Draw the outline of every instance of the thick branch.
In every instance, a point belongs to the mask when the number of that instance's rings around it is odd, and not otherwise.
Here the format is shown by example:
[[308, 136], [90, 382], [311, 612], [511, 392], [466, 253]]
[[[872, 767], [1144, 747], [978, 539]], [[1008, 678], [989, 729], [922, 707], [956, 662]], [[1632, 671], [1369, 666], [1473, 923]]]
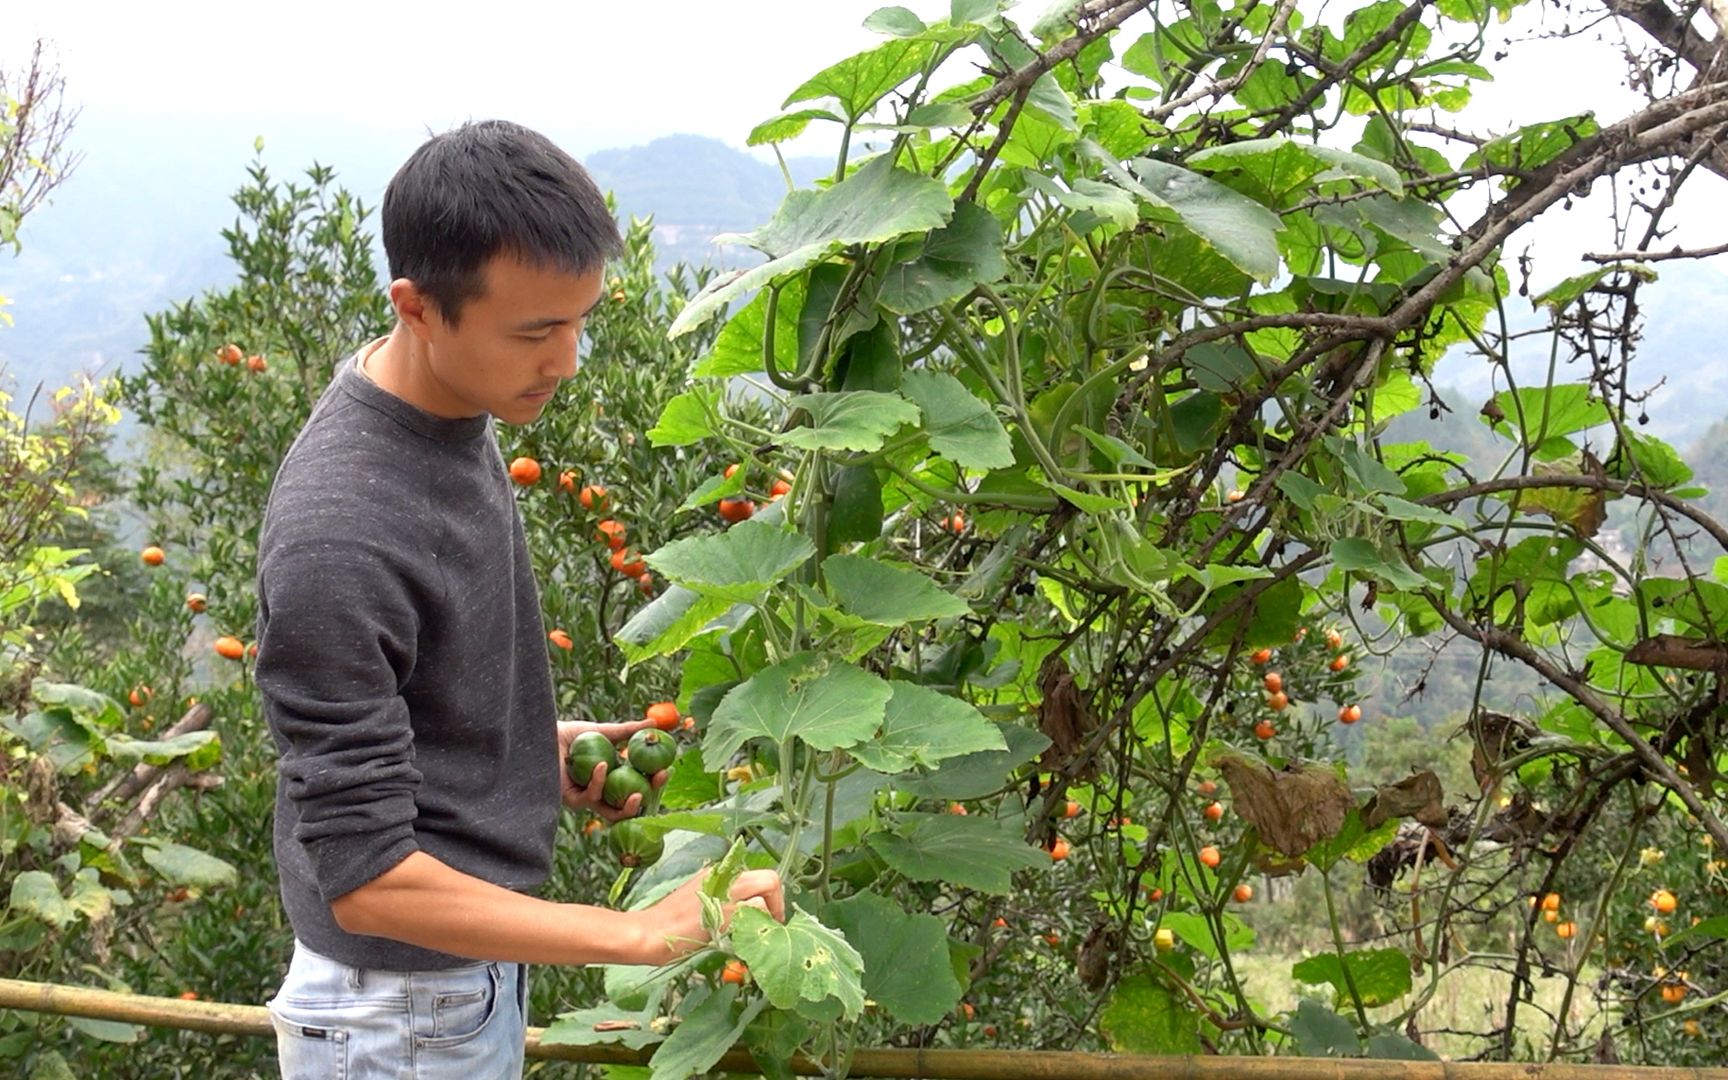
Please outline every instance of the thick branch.
[[1077, 32], [1048, 51], [1038, 55], [1024, 67], [1016, 70], [999, 80], [971, 105], [974, 114], [982, 116], [1001, 101], [1011, 96], [1026, 93], [1041, 76], [1076, 56], [1088, 45], [1111, 32], [1133, 15], [1149, 7], [1152, 0], [1116, 0], [1112, 3], [1088, 4], [1076, 13]]
[[1716, 44], [1707, 39], [1662, 0], [1607, 0], [1607, 11], [1637, 25], [1661, 46], [1675, 54], [1700, 73], [1706, 71], [1714, 61], [1717, 51]]

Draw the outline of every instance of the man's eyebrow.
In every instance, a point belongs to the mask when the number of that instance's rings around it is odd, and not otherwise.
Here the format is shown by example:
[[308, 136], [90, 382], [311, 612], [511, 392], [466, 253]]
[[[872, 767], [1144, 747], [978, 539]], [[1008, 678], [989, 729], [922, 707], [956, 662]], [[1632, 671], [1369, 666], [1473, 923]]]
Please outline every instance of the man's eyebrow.
[[[549, 316], [518, 324], [513, 328], [513, 332], [523, 333], [536, 331], [556, 326], [566, 325], [574, 321], [563, 317]], [[598, 306], [599, 297], [577, 316], [577, 320], [585, 319]]]

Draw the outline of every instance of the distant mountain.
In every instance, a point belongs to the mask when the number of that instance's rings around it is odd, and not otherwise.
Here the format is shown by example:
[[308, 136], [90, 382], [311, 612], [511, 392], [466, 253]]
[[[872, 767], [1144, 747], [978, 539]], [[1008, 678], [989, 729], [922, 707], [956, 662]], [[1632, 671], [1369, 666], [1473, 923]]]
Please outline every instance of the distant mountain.
[[[0, 328], [0, 369], [7, 383], [27, 394], [38, 382], [57, 386], [78, 371], [109, 372], [127, 366], [147, 340], [144, 316], [229, 282], [233, 274], [220, 233], [239, 217], [230, 197], [245, 181], [253, 137], [237, 129], [207, 132], [169, 156], [138, 125], [93, 122], [74, 129], [84, 160], [52, 199], [25, 223], [21, 256], [0, 255], [0, 294], [12, 298], [13, 328]], [[580, 155], [602, 188], [614, 192], [621, 218], [653, 216], [662, 269], [679, 260], [739, 265], [758, 258], [749, 248], [713, 246], [717, 233], [751, 230], [770, 218], [787, 189], [779, 168], [714, 139], [678, 134], [637, 147], [596, 151]], [[313, 161], [335, 168], [339, 182], [375, 209], [384, 186], [412, 145], [332, 128], [288, 131], [268, 142], [263, 158], [277, 182], [299, 181]], [[832, 167], [827, 160], [791, 159], [787, 165], [797, 183], [806, 185]]]

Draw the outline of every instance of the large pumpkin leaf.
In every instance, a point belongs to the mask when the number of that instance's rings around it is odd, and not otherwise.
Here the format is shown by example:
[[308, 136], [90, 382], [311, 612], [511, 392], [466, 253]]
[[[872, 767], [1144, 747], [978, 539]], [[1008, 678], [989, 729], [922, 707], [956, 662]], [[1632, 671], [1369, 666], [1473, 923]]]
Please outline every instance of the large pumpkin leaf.
[[903, 425], [919, 423], [919, 410], [913, 403], [895, 394], [865, 390], [796, 395], [787, 402], [788, 408], [806, 410], [812, 419], [809, 425], [792, 428], [781, 435], [781, 443], [806, 450], [834, 450], [873, 451], [881, 447], [887, 438]]
[[842, 934], [826, 926], [801, 909], [793, 909], [785, 924], [755, 907], [736, 908], [729, 937], [732, 947], [748, 966], [754, 979], [774, 1007], [804, 1012], [809, 1006], [819, 1006], [832, 998], [838, 1002], [846, 1018], [856, 1018], [863, 1009], [862, 958]]
[[934, 915], [906, 913], [891, 900], [868, 892], [825, 907], [822, 918], [855, 943], [863, 962], [862, 984], [865, 995], [905, 1024], [933, 1024], [941, 1021], [960, 999], [962, 989], [950, 964], [946, 923]]
[[723, 532], [674, 541], [646, 556], [647, 563], [672, 581], [706, 596], [734, 603], [754, 603], [770, 587], [800, 567], [814, 552], [814, 546], [803, 536], [763, 522], [744, 521]]
[[1009, 435], [990, 407], [971, 392], [954, 376], [941, 372], [911, 371], [903, 377], [902, 392], [915, 403], [923, 414], [923, 423], [933, 450], [964, 468], [985, 470], [1009, 467], [1015, 461]]
[[704, 762], [725, 763], [749, 738], [764, 737], [778, 744], [793, 735], [820, 751], [849, 747], [872, 737], [879, 728], [892, 690], [885, 680], [826, 655], [806, 651], [759, 672], [727, 694], [713, 713], [702, 749]]
[[847, 614], [872, 624], [891, 627], [968, 614], [970, 608], [964, 601], [941, 589], [927, 575], [913, 568], [850, 555], [834, 555], [822, 563], [822, 571], [830, 594]]
[[895, 682], [879, 734], [874, 739], [852, 749], [852, 754], [867, 767], [878, 772], [896, 773], [918, 766], [928, 767], [960, 755], [991, 750], [1004, 751], [1008, 748], [1000, 730], [969, 703], [914, 683]]
[[983, 817], [912, 813], [899, 815], [891, 831], [870, 834], [867, 842], [894, 869], [913, 881], [943, 881], [993, 894], [1007, 894], [1011, 889], [1013, 872], [1052, 865], [1049, 854], [1025, 843], [1014, 823]]
[[739, 1039], [748, 1025], [767, 1003], [762, 998], [754, 998], [741, 1006], [737, 1006], [738, 988], [729, 984], [712, 991], [699, 984], [685, 1002], [680, 1022], [653, 1056], [651, 1080], [684, 1080], [707, 1072]]

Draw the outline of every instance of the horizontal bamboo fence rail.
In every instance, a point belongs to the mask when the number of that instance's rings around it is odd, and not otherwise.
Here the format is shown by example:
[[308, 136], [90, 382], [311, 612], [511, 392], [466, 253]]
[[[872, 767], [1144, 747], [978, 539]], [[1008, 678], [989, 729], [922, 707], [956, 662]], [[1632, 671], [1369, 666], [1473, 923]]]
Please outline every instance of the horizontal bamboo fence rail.
[[[1593, 1066], [1569, 1064], [1423, 1062], [1352, 1059], [1209, 1057], [1164, 1057], [1068, 1052], [952, 1049], [879, 1049], [856, 1051], [848, 1075], [889, 1080], [1728, 1080], [1728, 1068]], [[82, 987], [0, 979], [0, 1009], [78, 1016], [159, 1027], [270, 1038], [275, 1035], [265, 1007], [140, 996]], [[621, 1047], [549, 1045], [540, 1042], [544, 1028], [529, 1028], [526, 1049], [528, 1059], [631, 1065], [647, 1064], [653, 1050], [632, 1051]], [[748, 1074], [758, 1072], [748, 1051], [733, 1050], [714, 1066], [718, 1070]], [[821, 1065], [802, 1057], [791, 1064], [799, 1075], [821, 1075]]]

